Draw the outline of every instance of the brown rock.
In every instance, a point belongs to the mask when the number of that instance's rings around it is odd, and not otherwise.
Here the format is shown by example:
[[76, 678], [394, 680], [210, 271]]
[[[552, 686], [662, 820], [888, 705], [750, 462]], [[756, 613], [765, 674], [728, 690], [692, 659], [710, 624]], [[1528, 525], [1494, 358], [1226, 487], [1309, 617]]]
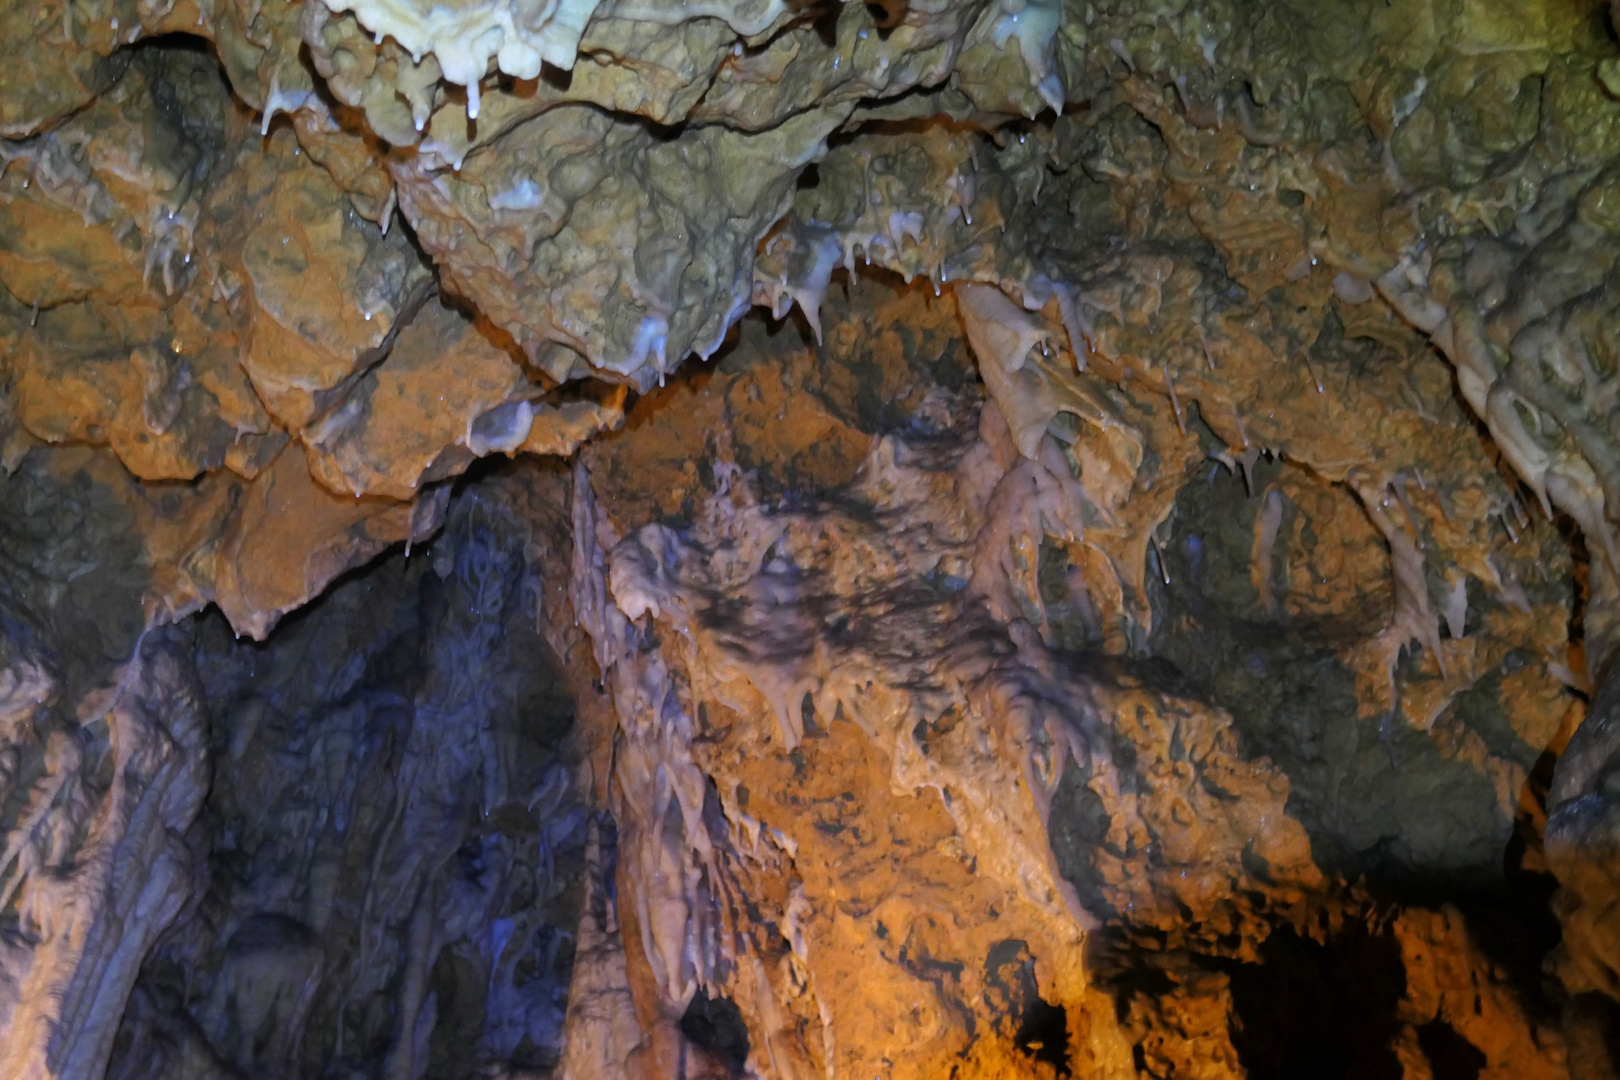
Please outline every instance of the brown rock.
[[213, 555], [213, 598], [238, 632], [262, 639], [281, 616], [306, 602], [344, 571], [370, 560], [392, 543], [425, 539], [437, 528], [443, 503], [442, 497], [414, 505], [389, 499], [338, 496], [315, 483], [300, 448], [287, 447], [267, 470], [246, 486]]

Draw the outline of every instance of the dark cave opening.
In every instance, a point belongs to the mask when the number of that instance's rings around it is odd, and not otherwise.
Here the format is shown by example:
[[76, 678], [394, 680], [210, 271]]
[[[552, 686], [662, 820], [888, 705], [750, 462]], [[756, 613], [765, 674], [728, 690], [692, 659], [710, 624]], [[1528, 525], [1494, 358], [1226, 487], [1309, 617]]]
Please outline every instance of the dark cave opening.
[[740, 1010], [732, 1000], [723, 996], [711, 998], [700, 988], [694, 996], [680, 1022], [681, 1031], [692, 1043], [711, 1054], [725, 1065], [732, 1076], [741, 1076], [750, 1050], [748, 1031]]
[[[560, 662], [532, 620], [541, 571], [522, 554], [533, 523], [514, 517], [492, 493], [543, 478], [533, 466], [480, 467], [460, 485], [443, 532], [408, 555], [401, 548], [341, 576], [322, 596], [283, 619], [262, 642], [236, 638], [223, 616], [211, 611], [171, 632], [192, 658], [211, 720], [213, 781], [191, 840], [207, 869], [198, 917], [179, 923], [147, 959], [135, 989], [150, 1009], [125, 1019], [109, 1078], [173, 1074], [143, 1053], [142, 1024], [178, 1030], [243, 1075], [311, 1075], [397, 1056], [398, 1014], [414, 1017], [410, 1055], [429, 1077], [477, 1077], [495, 1058], [511, 1067], [545, 1069], [558, 1064], [585, 875], [586, 811], [572, 779], [574, 705]], [[253, 996], [241, 990], [277, 955], [305, 991]], [[260, 1036], [290, 1025], [304, 1029], [301, 1045]], [[436, 940], [411, 936], [429, 920], [455, 929]]]
[[1230, 1038], [1252, 1080], [1400, 1080], [1404, 1072], [1390, 1044], [1400, 1030], [1396, 1007], [1405, 992], [1405, 974], [1398, 945], [1392, 937], [1352, 926], [1323, 944], [1302, 937], [1288, 927], [1277, 931], [1259, 948], [1261, 963], [1232, 966], [1230, 973], [1234, 1015]]
[[1052, 1066], [1059, 1077], [1072, 1075], [1069, 1057], [1067, 1011], [1060, 1006], [1056, 1006], [1036, 996], [1027, 1003], [1021, 1022], [1015, 1036], [1015, 1044], [1036, 1062]]
[[1067, 1010], [1041, 997], [1034, 970], [1034, 961], [1026, 942], [1014, 938], [998, 942], [990, 951], [986, 964], [988, 992], [986, 999], [993, 1009], [1007, 1018], [1015, 1046], [1034, 1062], [1050, 1066], [1060, 1078], [1071, 1075]]
[[1487, 1061], [1486, 1056], [1454, 1030], [1449, 1024], [1437, 1019], [1417, 1028], [1418, 1043], [1432, 1068], [1434, 1080], [1477, 1080]]

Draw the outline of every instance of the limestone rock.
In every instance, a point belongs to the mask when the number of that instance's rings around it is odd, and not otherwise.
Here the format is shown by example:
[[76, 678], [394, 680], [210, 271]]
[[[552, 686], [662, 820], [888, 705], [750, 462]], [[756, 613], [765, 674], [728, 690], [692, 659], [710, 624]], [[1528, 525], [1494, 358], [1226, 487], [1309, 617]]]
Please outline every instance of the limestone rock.
[[355, 214], [323, 171], [304, 167], [278, 176], [240, 253], [241, 268], [251, 291], [252, 315], [243, 365], [261, 399], [276, 418], [293, 429], [307, 425], [320, 413], [322, 400], [384, 357], [397, 329], [408, 321], [425, 293], [430, 277], [399, 232], [390, 238]]
[[[481, 310], [538, 361], [548, 345], [646, 389], [690, 352], [713, 353], [736, 316], [746, 309], [752, 289], [752, 246], [784, 210], [799, 169], [810, 162], [848, 110], [828, 109], [797, 116], [764, 135], [752, 137], [705, 126], [667, 140], [590, 108], [564, 105], [517, 126], [494, 147], [471, 155], [455, 173], [442, 173], [426, 154], [394, 167], [401, 207], [452, 291], [481, 300]], [[550, 360], [549, 368], [559, 380], [572, 372], [572, 360]]]
[[443, 498], [413, 505], [386, 499], [345, 498], [318, 487], [299, 449], [288, 448], [241, 493], [241, 500], [214, 552], [214, 601], [239, 630], [261, 638], [280, 616], [304, 604], [344, 571], [365, 562], [396, 541], [422, 540], [438, 527]]
[[52, 7], [1, 0], [0, 379], [0, 1071], [9, 1076], [772, 1077], [1316, 1075], [1328, 1059], [1369, 1075], [1608, 1076], [1619, 990], [1613, 670], [1620, 639], [1616, 48], [1598, 5], [1472, 1], [880, 0], [876, 3], [325, 0], [90, 0]]

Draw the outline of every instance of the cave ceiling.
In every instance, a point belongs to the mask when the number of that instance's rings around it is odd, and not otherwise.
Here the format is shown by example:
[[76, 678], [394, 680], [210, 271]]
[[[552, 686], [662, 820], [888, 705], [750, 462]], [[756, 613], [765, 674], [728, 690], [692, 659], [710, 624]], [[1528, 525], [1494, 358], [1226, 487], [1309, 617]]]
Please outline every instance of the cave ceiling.
[[0, 0], [0, 1080], [805, 1080], [825, 1078], [1613, 1080], [1620, 1072], [1620, 643], [1620, 0]]

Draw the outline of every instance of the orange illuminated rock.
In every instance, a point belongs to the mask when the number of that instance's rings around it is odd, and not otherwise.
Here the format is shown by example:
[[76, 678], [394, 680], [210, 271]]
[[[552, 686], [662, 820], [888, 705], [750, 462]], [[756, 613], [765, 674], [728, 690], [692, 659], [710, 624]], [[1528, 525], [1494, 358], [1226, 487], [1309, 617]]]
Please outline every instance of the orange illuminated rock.
[[431, 276], [399, 232], [385, 238], [378, 227], [361, 219], [329, 177], [317, 168], [307, 167], [284, 172], [276, 181], [241, 253], [241, 265], [252, 291], [253, 317], [243, 365], [261, 399], [282, 424], [296, 429], [316, 420], [324, 410], [325, 399], [385, 356], [393, 333], [405, 323], [425, 294]]
[[[385, 361], [362, 375], [316, 424], [305, 432], [311, 463], [322, 483], [335, 492], [408, 499], [417, 494], [425, 474], [437, 479], [457, 473], [476, 457], [492, 451], [516, 451], [528, 434], [528, 429], [493, 431], [487, 416], [521, 393], [527, 381], [510, 357], [485, 339], [463, 315], [437, 301], [424, 306], [402, 330]], [[519, 411], [528, 405], [518, 398]]]
[[304, 604], [341, 573], [367, 561], [393, 543], [424, 539], [437, 528], [443, 498], [412, 504], [378, 497], [364, 498], [339, 496], [318, 485], [310, 474], [302, 450], [288, 446], [272, 466], [245, 487], [213, 554], [213, 599], [238, 631], [261, 639], [282, 615]]
[[409, 3], [300, 0], [0, 0], [0, 637], [0, 1074], [82, 1080], [239, 1075], [867, 1078], [1311, 1076], [1332, 1053], [1375, 1075], [1576, 1078], [1613, 1072], [1600, 1033], [1620, 1008], [1614, 648], [1620, 640], [1620, 60], [1597, 5], [1497, 0], [1289, 3], [976, 0]]

